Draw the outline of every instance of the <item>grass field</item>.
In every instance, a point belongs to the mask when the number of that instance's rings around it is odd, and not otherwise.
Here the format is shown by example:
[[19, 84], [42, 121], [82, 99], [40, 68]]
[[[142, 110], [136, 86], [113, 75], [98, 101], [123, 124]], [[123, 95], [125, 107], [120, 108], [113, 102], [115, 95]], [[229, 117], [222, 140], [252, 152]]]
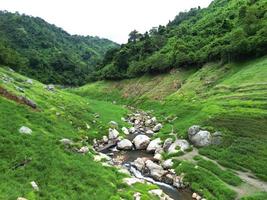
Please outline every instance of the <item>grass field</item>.
[[[105, 167], [94, 161], [92, 152], [87, 155], [82, 155], [66, 150], [58, 141], [63, 138], [68, 138], [78, 142], [82, 138], [89, 137], [84, 143], [77, 143], [78, 146], [86, 145], [90, 146], [92, 139], [107, 134], [107, 130], [108, 122], [112, 120], [116, 121], [123, 126], [121, 119], [128, 111], [121, 106], [104, 101], [90, 100], [58, 89], [54, 92], [48, 91], [43, 84], [34, 80], [32, 85], [26, 82], [27, 78], [10, 71], [2, 66], [0, 69], [0, 86], [14, 95], [21, 96], [25, 96], [37, 103], [37, 109], [33, 109], [27, 106], [0, 96], [0, 169], [0, 200], [12, 200], [22, 196], [29, 200], [46, 199], [108, 199], [119, 200], [121, 196], [125, 199], [132, 199], [134, 192], [139, 191], [144, 199], [153, 199], [154, 197], [148, 195], [148, 190], [154, 186], [136, 184], [132, 187], [127, 187], [122, 180], [125, 176], [112, 167]], [[32, 135], [26, 135], [20, 134], [18, 130], [22, 126], [26, 126], [32, 129]], [[35, 181], [40, 188], [40, 192], [34, 192], [30, 184], [31, 181]], [[20, 92], [16, 87], [22, 88], [25, 92]], [[27, 161], [23, 167], [19, 165]], [[8, 83], [2, 80], [8, 78]]]
[[[208, 64], [198, 70], [188, 70], [182, 69], [170, 72], [171, 73], [155, 76], [145, 76], [138, 78], [113, 82], [111, 81], [105, 81], [89, 84], [80, 88], [70, 91], [81, 96], [108, 101], [115, 101], [121, 104], [131, 104], [145, 110], [151, 110], [165, 125], [163, 129], [158, 135], [165, 139], [172, 130], [181, 138], [186, 138], [188, 128], [194, 124], [198, 124], [210, 131], [222, 131], [224, 138], [223, 143], [219, 146], [212, 146], [200, 149], [200, 153], [217, 161], [222, 165], [231, 169], [250, 171], [256, 175], [261, 180], [267, 181], [267, 69], [267, 57], [263, 57], [255, 60], [239, 63], [232, 63], [224, 65], [213, 63]], [[254, 195], [259, 199], [264, 193]]]

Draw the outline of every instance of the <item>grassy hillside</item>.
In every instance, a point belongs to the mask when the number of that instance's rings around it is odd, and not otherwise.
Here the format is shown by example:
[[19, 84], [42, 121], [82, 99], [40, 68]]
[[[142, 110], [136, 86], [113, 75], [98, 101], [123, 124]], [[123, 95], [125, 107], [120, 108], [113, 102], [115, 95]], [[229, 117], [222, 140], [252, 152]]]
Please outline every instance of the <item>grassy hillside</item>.
[[[26, 82], [27, 78], [11, 71], [1, 66], [0, 71], [0, 87], [1, 91], [0, 100], [0, 142], [0, 200], [12, 200], [22, 196], [29, 200], [42, 199], [108, 199], [119, 200], [121, 197], [125, 199], [132, 199], [133, 194], [137, 191], [141, 192], [144, 199], [154, 199], [147, 192], [152, 186], [138, 184], [132, 187], [127, 187], [121, 180], [125, 176], [112, 167], [105, 167], [93, 160], [93, 152], [83, 155], [68, 150], [58, 141], [63, 138], [69, 138], [76, 142], [74, 146], [79, 147], [86, 145], [90, 147], [93, 138], [97, 138], [107, 134], [107, 125], [110, 120], [114, 120], [118, 122], [122, 125], [120, 118], [128, 112], [125, 108], [111, 103], [101, 101], [85, 99], [79, 96], [56, 89], [55, 92], [48, 91], [43, 84], [34, 80], [32, 84]], [[14, 96], [25, 96], [33, 101], [37, 104], [37, 110], [26, 105], [17, 103], [13, 97], [9, 99], [3, 96], [3, 88]], [[26, 126], [32, 129], [32, 135], [26, 135], [20, 134], [18, 130], [22, 126]], [[39, 192], [34, 191], [29, 183], [34, 180], [40, 188]], [[97, 113], [100, 117], [95, 117]]]
[[109, 40], [96, 37], [72, 35], [69, 34], [60, 28], [48, 23], [40, 18], [27, 16], [16, 13], [11, 13], [3, 11], [0, 11], [0, 64], [9, 66], [18, 72], [39, 80], [45, 83], [55, 83], [67, 85], [78, 85], [83, 84], [90, 79], [90, 75], [98, 63], [103, 57], [107, 50], [117, 47], [117, 44]]
[[228, 168], [244, 171], [250, 171], [261, 180], [267, 181], [267, 108], [267, 56], [250, 61], [227, 64], [210, 63], [198, 70], [174, 70], [167, 74], [163, 74], [156, 76], [145, 76], [137, 78], [119, 81], [102, 81], [87, 85], [73, 91], [74, 93], [92, 98], [134, 104], [139, 107], [146, 110], [152, 110], [157, 115], [159, 119], [165, 122], [169, 122], [159, 134], [165, 139], [173, 128], [179, 137], [186, 137], [188, 128], [196, 123], [212, 131], [222, 131], [224, 139], [220, 146], [212, 146], [199, 149], [201, 154], [218, 161], [218, 163]]

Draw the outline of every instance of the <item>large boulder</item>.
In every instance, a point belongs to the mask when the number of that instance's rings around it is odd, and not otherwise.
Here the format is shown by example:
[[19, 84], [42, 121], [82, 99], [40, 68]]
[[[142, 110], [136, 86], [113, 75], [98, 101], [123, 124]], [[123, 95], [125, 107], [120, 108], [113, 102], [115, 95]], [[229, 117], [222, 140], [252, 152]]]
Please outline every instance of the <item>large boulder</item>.
[[178, 152], [178, 149], [182, 151], [184, 151], [188, 149], [189, 149], [190, 145], [188, 141], [183, 139], [179, 139], [177, 140], [173, 143], [172, 143], [168, 149], [168, 153], [174, 153]]
[[189, 138], [191, 136], [193, 136], [200, 131], [200, 126], [198, 125], [195, 125], [191, 126], [188, 130], [188, 134]]
[[145, 164], [146, 164], [146, 166], [149, 171], [150, 176], [156, 180], [160, 181], [162, 179], [163, 175], [167, 173], [167, 171], [162, 168], [163, 167], [159, 165], [150, 160], [147, 160]]
[[142, 150], [146, 149], [150, 142], [150, 138], [148, 136], [144, 135], [138, 135], [134, 138], [133, 142], [134, 144], [136, 149]]
[[194, 145], [198, 147], [202, 147], [207, 146], [211, 144], [211, 140], [212, 138], [210, 132], [206, 131], [200, 131], [193, 135], [190, 135], [189, 138], [190, 140], [193, 144]]
[[119, 132], [115, 129], [111, 128], [110, 127], [109, 132], [108, 138], [111, 140], [117, 139], [119, 135]]
[[121, 140], [121, 141], [117, 143], [117, 148], [121, 150], [131, 150], [133, 147], [133, 145], [131, 141], [127, 139], [125, 139]]
[[19, 133], [27, 135], [31, 135], [32, 131], [31, 129], [25, 126], [23, 126], [19, 129]]
[[144, 170], [145, 166], [146, 159], [144, 158], [138, 158], [133, 162], [133, 166], [135, 166], [138, 170], [142, 172]]
[[161, 147], [161, 144], [162, 142], [160, 138], [155, 138], [157, 139], [152, 140], [149, 144], [147, 148], [147, 151], [150, 152], [155, 152], [155, 150]]

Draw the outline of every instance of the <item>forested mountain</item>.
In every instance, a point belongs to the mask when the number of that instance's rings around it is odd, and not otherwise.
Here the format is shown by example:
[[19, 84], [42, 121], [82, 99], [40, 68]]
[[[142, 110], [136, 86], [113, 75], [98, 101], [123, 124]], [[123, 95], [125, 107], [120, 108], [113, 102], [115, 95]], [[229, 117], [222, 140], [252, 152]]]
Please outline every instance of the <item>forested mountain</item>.
[[106, 39], [101, 39], [97, 37], [70, 35], [62, 29], [48, 23], [40, 18], [32, 17], [4, 11], [0, 11], [0, 64], [8, 66], [21, 73], [39, 80], [45, 83], [55, 83], [67, 85], [79, 85], [84, 83], [90, 79], [90, 75], [96, 65], [102, 58], [106, 51], [117, 46], [117, 44]]
[[267, 46], [267, 4], [266, 0], [216, 0], [211, 3], [209, 7], [204, 9], [198, 8], [191, 9], [189, 12], [183, 12], [176, 16], [174, 20], [170, 21], [168, 25], [152, 29], [144, 34], [141, 34], [136, 31], [132, 31], [129, 35], [129, 39], [128, 43], [115, 50], [108, 51], [96, 75], [103, 79], [120, 79], [138, 76], [147, 73], [158, 73], [165, 72], [173, 68], [179, 68], [183, 67], [190, 68], [200, 66], [211, 61], [221, 61], [222, 63], [244, 59], [242, 58], [254, 57], [266, 54]]

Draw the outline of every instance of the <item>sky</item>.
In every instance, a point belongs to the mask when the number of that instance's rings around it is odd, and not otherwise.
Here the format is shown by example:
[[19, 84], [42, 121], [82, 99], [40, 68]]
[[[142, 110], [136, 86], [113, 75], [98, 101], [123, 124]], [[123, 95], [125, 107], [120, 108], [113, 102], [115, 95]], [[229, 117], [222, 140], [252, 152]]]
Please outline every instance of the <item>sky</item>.
[[107, 38], [118, 43], [126, 43], [130, 32], [135, 29], [142, 33], [160, 25], [165, 25], [177, 15], [181, 11], [189, 10], [190, 8], [199, 6], [206, 7], [210, 4], [212, 0], [0, 0], [0, 10], [6, 10], [12, 12], [17, 11], [28, 15], [41, 17], [48, 22], [62, 28], [71, 34], [98, 36], [102, 38]]

